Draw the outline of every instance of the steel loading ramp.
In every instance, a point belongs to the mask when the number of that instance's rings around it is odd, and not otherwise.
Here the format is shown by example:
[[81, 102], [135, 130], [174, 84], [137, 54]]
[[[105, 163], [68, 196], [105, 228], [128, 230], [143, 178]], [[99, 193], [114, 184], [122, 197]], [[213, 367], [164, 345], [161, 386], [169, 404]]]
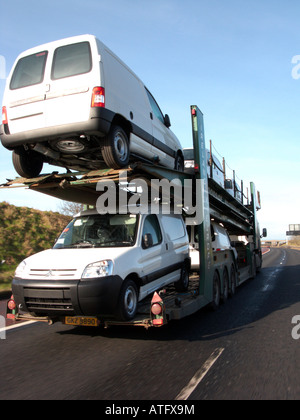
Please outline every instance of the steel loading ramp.
[[[121, 179], [125, 179], [129, 183], [137, 179], [144, 179], [150, 187], [152, 179], [166, 179], [171, 182], [175, 180], [180, 182], [184, 187], [184, 181], [188, 179], [192, 181], [193, 175], [180, 172], [166, 168], [142, 163], [136, 163], [124, 170], [105, 169], [87, 172], [69, 172], [61, 174], [55, 172], [30, 179], [22, 178], [17, 178], [14, 180], [9, 180], [0, 186], [0, 190], [10, 188], [27, 188], [62, 200], [80, 203], [95, 206], [98, 199], [101, 193], [96, 189], [98, 182], [103, 182], [112, 181], [119, 185]], [[231, 229], [247, 234], [251, 233], [251, 219], [253, 212], [247, 207], [243, 205], [233, 197], [215, 181], [209, 177], [208, 186], [210, 211], [211, 217], [223, 223], [231, 225]], [[202, 193], [194, 190], [193, 194]]]

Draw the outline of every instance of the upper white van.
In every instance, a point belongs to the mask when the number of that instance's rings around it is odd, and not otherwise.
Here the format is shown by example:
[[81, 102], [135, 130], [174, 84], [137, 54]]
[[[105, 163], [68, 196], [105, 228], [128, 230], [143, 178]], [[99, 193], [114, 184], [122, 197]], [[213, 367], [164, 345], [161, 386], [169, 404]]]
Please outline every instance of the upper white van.
[[178, 291], [186, 290], [189, 283], [189, 241], [186, 228], [181, 215], [127, 214], [100, 215], [93, 209], [78, 214], [63, 231], [53, 249], [43, 251], [24, 260], [17, 269], [12, 284], [14, 298], [23, 311], [51, 317], [78, 316], [86, 316], [115, 317], [122, 320], [129, 320], [135, 317], [138, 303], [151, 293], [173, 282]]
[[19, 55], [7, 80], [3, 102], [0, 135], [3, 146], [13, 151], [13, 162], [16, 170], [20, 175], [28, 178], [36, 176], [41, 172], [44, 162], [76, 170], [97, 169], [104, 165], [113, 168], [126, 167], [131, 159], [144, 158], [167, 167], [183, 170], [184, 166], [180, 142], [170, 130], [170, 117], [162, 113], [155, 99], [139, 78], [110, 50], [93, 35], [83, 35], [45, 44], [26, 51]]
[[[210, 150], [206, 150], [207, 168], [207, 176], [215, 180], [218, 184], [224, 188], [224, 177], [221, 163], [219, 161], [213, 154], [211, 160]], [[194, 148], [183, 148], [184, 160], [184, 166], [186, 172], [193, 172], [195, 168], [194, 155]]]

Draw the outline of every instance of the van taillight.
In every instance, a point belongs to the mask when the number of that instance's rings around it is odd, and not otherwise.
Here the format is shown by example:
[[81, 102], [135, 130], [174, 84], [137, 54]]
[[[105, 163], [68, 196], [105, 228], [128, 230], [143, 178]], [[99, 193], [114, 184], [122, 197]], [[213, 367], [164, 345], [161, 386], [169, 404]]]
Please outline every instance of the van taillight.
[[93, 89], [92, 98], [91, 107], [105, 107], [105, 89], [102, 87], [96, 87]]
[[7, 111], [6, 107], [4, 105], [2, 108], [2, 124], [4, 125], [8, 124]]

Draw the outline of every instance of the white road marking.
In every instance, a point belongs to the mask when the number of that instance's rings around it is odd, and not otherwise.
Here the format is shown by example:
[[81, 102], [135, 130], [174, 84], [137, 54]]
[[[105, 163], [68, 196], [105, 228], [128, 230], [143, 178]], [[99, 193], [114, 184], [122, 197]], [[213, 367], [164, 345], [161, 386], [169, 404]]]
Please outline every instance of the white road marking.
[[23, 322], [19, 324], [12, 325], [8, 327], [5, 327], [0, 329], [0, 333], [6, 331], [17, 328], [31, 324], [38, 322], [36, 321], [26, 321], [28, 322]]
[[209, 358], [200, 369], [199, 369], [191, 380], [185, 388], [179, 393], [175, 399], [176, 400], [187, 400], [192, 393], [203, 379], [221, 355], [225, 349], [224, 348], [220, 348], [215, 350]]

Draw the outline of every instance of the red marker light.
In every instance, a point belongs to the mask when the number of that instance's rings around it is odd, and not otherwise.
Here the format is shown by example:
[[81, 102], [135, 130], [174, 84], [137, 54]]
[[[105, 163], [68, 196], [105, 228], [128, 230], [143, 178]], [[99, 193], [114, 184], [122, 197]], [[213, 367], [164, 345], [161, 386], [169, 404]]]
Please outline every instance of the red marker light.
[[11, 298], [8, 302], [7, 307], [8, 305], [9, 310], [11, 310], [11, 311], [15, 309], [16, 308], [16, 304], [14, 300], [12, 299]]
[[8, 124], [7, 110], [5, 105], [4, 107], [3, 105], [2, 110], [2, 124], [4, 125]]
[[154, 303], [151, 308], [151, 311], [153, 315], [160, 315], [162, 312], [162, 306], [158, 303]]

